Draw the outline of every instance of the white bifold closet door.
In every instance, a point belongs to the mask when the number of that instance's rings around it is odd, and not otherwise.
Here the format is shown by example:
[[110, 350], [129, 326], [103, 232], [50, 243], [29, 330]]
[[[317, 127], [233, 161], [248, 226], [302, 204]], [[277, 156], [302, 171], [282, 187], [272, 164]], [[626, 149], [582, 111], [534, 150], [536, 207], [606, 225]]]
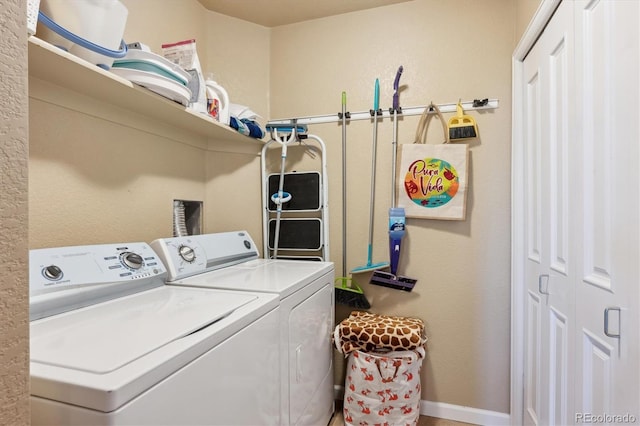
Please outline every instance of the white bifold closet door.
[[572, 130], [576, 119], [575, 104], [570, 98], [574, 90], [574, 43], [572, 2], [563, 2], [537, 42], [524, 60], [524, 168], [525, 262], [525, 280], [527, 287], [525, 294], [525, 383], [524, 404], [526, 424], [568, 424], [567, 414], [573, 410], [570, 387], [573, 383], [573, 371], [569, 366], [573, 364], [575, 349], [572, 343], [574, 329], [575, 307], [574, 301], [575, 259], [572, 243], [576, 239], [571, 229], [573, 206], [577, 205], [575, 164], [571, 160], [571, 145], [577, 142]]
[[547, 26], [523, 62], [522, 88], [523, 104], [514, 106], [522, 109], [522, 205], [513, 212], [523, 215], [523, 247], [513, 250], [523, 258], [525, 290], [524, 295], [524, 384], [523, 419], [525, 424], [556, 425], [591, 423], [619, 423], [623, 416], [634, 416], [640, 423], [640, 321], [639, 316], [640, 300], [640, 174], [640, 131], [639, 2], [633, 0], [565, 1], [561, 2]]
[[573, 160], [582, 166], [577, 178], [580, 201], [572, 218], [575, 222], [577, 259], [575, 360], [576, 378], [575, 409], [578, 415], [593, 415], [607, 423], [629, 423], [635, 417], [634, 423], [640, 423], [640, 227], [640, 184], [640, 83], [640, 2], [632, 0], [611, 0], [585, 1], [575, 1], [576, 63], [576, 108], [580, 113], [578, 126], [582, 129]]

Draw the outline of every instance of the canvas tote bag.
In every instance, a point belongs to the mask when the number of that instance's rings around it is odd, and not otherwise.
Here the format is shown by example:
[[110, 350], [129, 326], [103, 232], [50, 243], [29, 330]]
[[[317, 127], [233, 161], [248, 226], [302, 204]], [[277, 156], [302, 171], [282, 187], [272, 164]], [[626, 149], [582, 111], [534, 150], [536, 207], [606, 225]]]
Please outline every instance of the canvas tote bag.
[[[452, 220], [464, 220], [466, 213], [466, 196], [468, 184], [468, 177], [469, 149], [467, 144], [449, 144], [448, 130], [445, 120], [437, 106], [431, 103], [425, 110], [420, 119], [413, 144], [399, 144], [399, 150], [396, 181], [396, 190], [398, 207], [404, 208], [406, 217], [414, 218]], [[445, 138], [442, 144], [427, 144], [426, 140], [430, 121], [434, 116], [440, 120]]]

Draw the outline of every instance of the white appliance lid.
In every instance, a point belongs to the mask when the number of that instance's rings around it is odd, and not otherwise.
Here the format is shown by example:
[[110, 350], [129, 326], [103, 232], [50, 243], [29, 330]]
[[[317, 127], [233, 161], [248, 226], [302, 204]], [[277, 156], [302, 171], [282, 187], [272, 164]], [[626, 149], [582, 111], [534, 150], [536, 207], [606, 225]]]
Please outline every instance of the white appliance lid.
[[169, 284], [188, 285], [224, 289], [250, 291], [257, 292], [278, 293], [281, 299], [290, 295], [333, 270], [334, 266], [331, 262], [271, 259], [255, 259], [232, 266], [217, 270], [193, 276], [172, 282]]
[[203, 328], [227, 316], [237, 309], [256, 299], [256, 295], [240, 293], [226, 293], [194, 288], [164, 286], [151, 290], [43, 319], [31, 322], [31, 344], [30, 349], [31, 361], [49, 365], [98, 374], [109, 373], [173, 341]]

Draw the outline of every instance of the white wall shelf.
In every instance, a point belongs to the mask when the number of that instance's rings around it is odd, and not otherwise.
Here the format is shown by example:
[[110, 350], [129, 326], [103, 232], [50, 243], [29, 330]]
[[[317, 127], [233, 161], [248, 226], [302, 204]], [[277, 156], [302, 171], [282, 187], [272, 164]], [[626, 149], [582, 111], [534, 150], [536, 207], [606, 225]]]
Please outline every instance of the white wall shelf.
[[229, 145], [248, 144], [261, 148], [263, 141], [242, 135], [230, 127], [219, 123], [203, 114], [192, 112], [180, 104], [167, 99], [114, 74], [58, 48], [32, 35], [28, 40], [29, 68], [29, 76], [81, 94], [131, 112], [136, 116], [143, 116], [211, 140], [223, 141]]

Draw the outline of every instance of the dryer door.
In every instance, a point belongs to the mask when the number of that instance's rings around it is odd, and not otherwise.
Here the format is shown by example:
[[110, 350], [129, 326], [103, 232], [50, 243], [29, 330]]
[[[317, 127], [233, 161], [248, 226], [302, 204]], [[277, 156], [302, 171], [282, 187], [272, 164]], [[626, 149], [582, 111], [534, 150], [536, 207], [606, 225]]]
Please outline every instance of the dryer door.
[[289, 318], [289, 418], [292, 425], [298, 425], [325, 424], [333, 409], [333, 357], [331, 339], [334, 315], [334, 291], [333, 286], [330, 282], [291, 310]]

